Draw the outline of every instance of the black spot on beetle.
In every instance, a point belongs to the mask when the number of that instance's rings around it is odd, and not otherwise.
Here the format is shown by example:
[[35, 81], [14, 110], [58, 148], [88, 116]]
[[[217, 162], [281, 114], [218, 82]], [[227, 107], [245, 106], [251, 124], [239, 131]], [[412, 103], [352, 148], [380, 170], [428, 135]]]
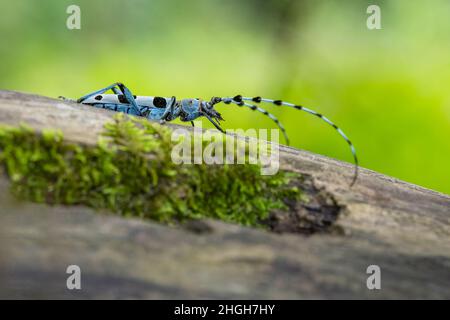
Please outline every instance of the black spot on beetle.
[[257, 106], [253, 105], [250, 107], [252, 110], [257, 110]]
[[95, 100], [102, 100], [103, 96], [102, 98], [102, 95], [97, 95], [96, 97], [95, 95]]
[[165, 108], [167, 104], [167, 102], [165, 98], [161, 97], [154, 97], [153, 100], [153, 105], [156, 107], [161, 108]]
[[[121, 94], [117, 95], [117, 96], [120, 103], [130, 103], [127, 99], [123, 94]], [[136, 97], [137, 96], [133, 95], [133, 98], [136, 99]]]
[[294, 107], [299, 110], [302, 110], [303, 108], [303, 107], [299, 105], [295, 105]]
[[262, 101], [262, 98], [258, 96], [253, 98], [252, 97], [252, 101], [259, 103]]
[[280, 106], [282, 105], [282, 101], [280, 100], [276, 100], [272, 102], [275, 103], [273, 104]]

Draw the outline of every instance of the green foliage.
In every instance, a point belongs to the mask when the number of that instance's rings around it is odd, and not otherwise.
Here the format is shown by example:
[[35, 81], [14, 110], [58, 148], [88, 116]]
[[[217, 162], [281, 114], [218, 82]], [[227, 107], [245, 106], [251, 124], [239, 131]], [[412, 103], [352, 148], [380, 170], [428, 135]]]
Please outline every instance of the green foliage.
[[282, 171], [273, 176], [261, 176], [259, 165], [176, 165], [171, 159], [172, 142], [170, 129], [143, 119], [133, 118], [118, 114], [113, 122], [107, 124], [97, 146], [83, 146], [64, 142], [61, 132], [45, 131], [40, 134], [25, 126], [17, 127], [0, 127], [0, 160], [12, 182], [12, 191], [17, 197], [39, 202], [70, 205], [81, 204], [96, 208], [107, 209], [124, 216], [135, 216], [167, 223], [205, 217], [215, 218], [247, 225], [257, 225], [268, 216], [270, 210], [277, 208], [286, 208], [283, 199], [300, 199], [301, 192], [289, 183], [296, 177]]

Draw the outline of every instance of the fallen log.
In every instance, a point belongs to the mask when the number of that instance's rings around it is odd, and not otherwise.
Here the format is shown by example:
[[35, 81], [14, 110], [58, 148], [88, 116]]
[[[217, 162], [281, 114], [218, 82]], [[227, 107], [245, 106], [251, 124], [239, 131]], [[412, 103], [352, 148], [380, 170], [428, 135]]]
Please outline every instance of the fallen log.
[[[446, 195], [362, 168], [357, 183], [351, 188], [347, 187], [354, 171], [351, 164], [292, 148], [280, 146], [281, 169], [299, 173], [306, 178], [303, 187], [314, 200], [311, 208], [297, 207], [287, 222], [279, 221], [272, 232], [211, 220], [194, 221], [181, 227], [173, 227], [147, 221], [106, 215], [82, 206], [52, 206], [20, 201], [10, 195], [8, 177], [0, 177], [0, 231], [3, 240], [0, 245], [0, 298], [255, 298], [268, 299], [331, 298], [450, 298], [450, 198]], [[9, 91], [0, 91], [0, 124], [18, 126], [23, 123], [38, 131], [46, 129], [60, 129], [68, 142], [86, 145], [95, 144], [104, 124], [112, 119], [114, 113], [49, 98]], [[82, 273], [82, 290], [68, 290], [66, 285], [68, 265], [78, 265]], [[330, 209], [335, 216], [327, 230], [314, 228], [315, 211], [329, 214]], [[370, 265], [380, 266], [381, 289], [369, 290]], [[295, 224], [305, 222], [305, 217], [314, 222], [305, 236]]]

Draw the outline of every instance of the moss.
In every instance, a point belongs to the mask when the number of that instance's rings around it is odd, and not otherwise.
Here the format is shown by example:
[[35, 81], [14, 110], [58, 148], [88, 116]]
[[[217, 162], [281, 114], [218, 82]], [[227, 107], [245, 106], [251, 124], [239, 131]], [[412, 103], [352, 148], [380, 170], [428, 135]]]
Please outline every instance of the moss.
[[120, 114], [112, 122], [107, 124], [96, 146], [84, 146], [64, 141], [61, 133], [56, 131], [45, 131], [38, 133], [25, 126], [15, 127], [0, 127], [0, 161], [12, 183], [12, 192], [20, 198], [44, 203], [72, 205], [79, 204], [101, 209], [107, 209], [124, 216], [134, 216], [169, 223], [205, 217], [216, 218], [245, 225], [257, 226], [268, 217], [270, 210], [287, 208], [283, 200], [290, 199], [299, 199], [301, 192], [290, 183], [295, 176], [284, 171], [272, 176], [260, 175], [260, 165], [176, 165], [171, 159], [171, 150], [173, 146], [170, 129], [143, 119], [127, 117]]

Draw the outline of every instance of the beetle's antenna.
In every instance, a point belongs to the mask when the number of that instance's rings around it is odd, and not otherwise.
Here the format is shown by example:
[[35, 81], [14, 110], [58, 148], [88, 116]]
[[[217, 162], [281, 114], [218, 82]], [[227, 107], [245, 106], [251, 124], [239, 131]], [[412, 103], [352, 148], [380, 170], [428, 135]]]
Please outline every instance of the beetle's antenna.
[[244, 101], [238, 102], [237, 102], [233, 100], [224, 100], [223, 102], [227, 104], [228, 103], [233, 103], [241, 107], [245, 106], [255, 111], [262, 113], [267, 116], [276, 123], [276, 124], [282, 132], [284, 136], [287, 145], [289, 146], [290, 142], [289, 138], [286, 131], [284, 127], [281, 123], [275, 116], [264, 109], [251, 104], [245, 103]]
[[240, 95], [231, 98], [230, 97], [222, 98], [222, 101], [227, 104], [232, 103], [242, 106], [249, 106], [252, 110], [256, 110], [261, 112], [268, 116], [278, 124], [283, 133], [286, 133], [283, 127], [279, 125], [278, 119], [263, 109], [257, 107], [253, 105], [248, 104], [244, 101], [250, 101], [255, 103], [259, 103], [263, 102], [275, 104], [277, 106], [285, 106], [289, 107], [309, 113], [322, 119], [336, 130], [345, 141], [349, 144], [354, 160], [355, 167], [353, 179], [350, 186], [353, 186], [357, 179], [359, 166], [355, 148], [352, 143], [342, 130], [330, 120], [326, 117], [321, 114], [314, 111], [308, 108], [279, 100], [268, 99], [259, 97], [243, 97]]

